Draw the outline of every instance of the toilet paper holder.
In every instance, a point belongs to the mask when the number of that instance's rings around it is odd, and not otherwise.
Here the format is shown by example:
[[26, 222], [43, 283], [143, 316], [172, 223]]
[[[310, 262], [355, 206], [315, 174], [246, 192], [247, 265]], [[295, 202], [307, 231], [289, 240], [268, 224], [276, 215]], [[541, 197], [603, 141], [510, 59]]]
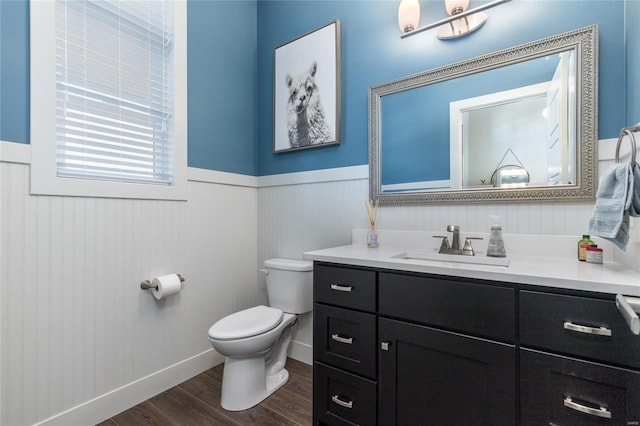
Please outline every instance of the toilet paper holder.
[[[141, 282], [140, 287], [140, 288], [144, 290], [157, 288], [157, 285], [153, 285], [152, 280], [145, 280]], [[185, 282], [185, 278], [180, 274], [176, 274], [178, 277], [181, 283]]]

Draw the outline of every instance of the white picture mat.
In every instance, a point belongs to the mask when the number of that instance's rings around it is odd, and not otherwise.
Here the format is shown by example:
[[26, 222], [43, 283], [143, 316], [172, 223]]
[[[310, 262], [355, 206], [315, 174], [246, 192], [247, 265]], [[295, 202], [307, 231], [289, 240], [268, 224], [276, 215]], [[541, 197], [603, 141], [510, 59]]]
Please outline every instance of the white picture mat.
[[286, 75], [294, 76], [309, 71], [314, 61], [318, 64], [315, 78], [325, 115], [326, 121], [331, 133], [331, 141], [335, 143], [336, 137], [337, 113], [337, 92], [336, 23], [333, 23], [280, 47], [275, 50], [274, 84], [274, 150], [277, 151], [290, 149], [287, 127], [287, 104], [289, 93], [286, 81]]

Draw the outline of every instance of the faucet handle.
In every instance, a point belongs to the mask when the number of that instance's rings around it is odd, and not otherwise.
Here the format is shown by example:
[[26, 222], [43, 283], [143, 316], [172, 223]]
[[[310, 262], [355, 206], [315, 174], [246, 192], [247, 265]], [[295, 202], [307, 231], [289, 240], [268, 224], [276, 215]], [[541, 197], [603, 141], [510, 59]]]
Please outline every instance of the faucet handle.
[[480, 237], [467, 237], [465, 240], [464, 246], [462, 252], [463, 255], [475, 256], [475, 253], [472, 246], [471, 240], [481, 240], [484, 238]]
[[435, 235], [437, 236], [433, 236], [433, 238], [442, 238], [441, 247], [440, 245], [439, 253], [446, 253], [444, 254], [450, 253], [451, 250], [448, 238], [448, 236], [441, 236]]

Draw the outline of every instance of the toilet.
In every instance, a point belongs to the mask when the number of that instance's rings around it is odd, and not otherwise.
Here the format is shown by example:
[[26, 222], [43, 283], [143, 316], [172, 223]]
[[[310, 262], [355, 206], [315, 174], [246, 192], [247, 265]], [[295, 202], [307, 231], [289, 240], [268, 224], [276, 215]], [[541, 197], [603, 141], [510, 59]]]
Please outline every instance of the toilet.
[[309, 261], [277, 258], [264, 261], [267, 293], [269, 306], [260, 305], [234, 313], [219, 320], [209, 328], [208, 337], [214, 349], [225, 357], [221, 402], [223, 408], [230, 411], [241, 411], [252, 407], [266, 398], [287, 382], [289, 374], [285, 367], [287, 352], [291, 339], [291, 326], [296, 321], [297, 315], [312, 311], [313, 275], [313, 263]]

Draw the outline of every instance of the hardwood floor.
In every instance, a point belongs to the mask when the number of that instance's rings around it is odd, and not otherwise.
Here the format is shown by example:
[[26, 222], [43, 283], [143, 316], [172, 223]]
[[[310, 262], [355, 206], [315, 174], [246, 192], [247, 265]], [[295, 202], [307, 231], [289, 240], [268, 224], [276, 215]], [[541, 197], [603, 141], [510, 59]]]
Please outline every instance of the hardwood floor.
[[238, 412], [225, 411], [220, 405], [221, 383], [223, 372], [223, 363], [117, 415], [99, 424], [98, 426], [174, 425], [275, 425], [310, 425], [312, 418], [312, 367], [289, 357], [286, 367], [290, 374], [289, 382], [257, 406], [247, 410]]

